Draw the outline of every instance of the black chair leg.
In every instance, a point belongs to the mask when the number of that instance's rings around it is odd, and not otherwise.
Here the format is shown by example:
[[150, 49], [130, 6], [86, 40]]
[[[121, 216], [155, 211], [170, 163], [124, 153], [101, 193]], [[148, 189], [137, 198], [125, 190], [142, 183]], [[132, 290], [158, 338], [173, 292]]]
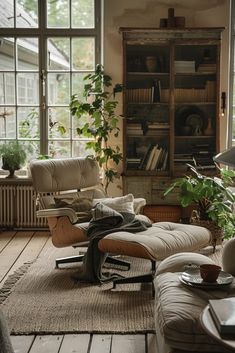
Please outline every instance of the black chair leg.
[[156, 269], [156, 263], [155, 261], [151, 261], [151, 273], [141, 275], [137, 276], [129, 277], [114, 279], [113, 282], [113, 289], [115, 289], [117, 284], [121, 284], [138, 283], [152, 283], [152, 296], [154, 299], [155, 293], [153, 281]]
[[73, 263], [78, 262], [82, 262], [83, 260], [84, 255], [78, 255], [74, 256], [67, 257], [56, 259], [55, 264], [56, 262], [56, 268], [58, 268], [60, 264]]
[[[55, 264], [56, 262], [56, 268], [59, 268], [59, 265], [62, 264], [73, 263], [78, 262], [82, 262], [83, 260], [84, 255], [83, 254], [81, 255], [77, 255], [68, 257], [60, 258], [56, 259]], [[111, 256], [107, 256], [106, 260], [104, 261], [110, 264], [118, 265], [119, 266], [126, 267], [128, 271], [130, 268], [130, 263], [126, 261], [122, 260], [116, 258]]]

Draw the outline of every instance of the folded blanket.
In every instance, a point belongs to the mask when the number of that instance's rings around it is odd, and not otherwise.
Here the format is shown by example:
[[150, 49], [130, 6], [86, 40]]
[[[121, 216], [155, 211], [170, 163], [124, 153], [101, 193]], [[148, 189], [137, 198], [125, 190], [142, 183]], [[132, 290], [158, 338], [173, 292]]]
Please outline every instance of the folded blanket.
[[102, 267], [108, 254], [101, 253], [98, 247], [98, 241], [108, 234], [123, 231], [134, 233], [146, 230], [152, 224], [135, 219], [135, 214], [123, 212], [120, 213], [101, 203], [98, 203], [92, 211], [93, 217], [89, 224], [87, 231], [87, 235], [90, 239], [89, 245], [83, 261], [83, 272], [74, 277], [77, 280], [86, 282], [99, 283], [115, 278], [121, 275], [113, 274], [109, 275], [102, 273]]

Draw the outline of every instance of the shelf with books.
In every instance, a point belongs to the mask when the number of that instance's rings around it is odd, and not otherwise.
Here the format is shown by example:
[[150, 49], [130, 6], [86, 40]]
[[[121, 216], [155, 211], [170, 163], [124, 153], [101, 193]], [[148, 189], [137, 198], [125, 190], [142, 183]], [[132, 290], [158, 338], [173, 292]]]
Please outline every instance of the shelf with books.
[[[193, 163], [197, 159], [199, 168], [209, 168], [211, 163], [209, 154], [214, 155], [219, 152], [219, 120], [220, 78], [219, 74], [220, 58], [220, 42], [222, 29], [214, 28], [176, 30], [151, 29], [148, 36], [148, 30], [134, 29], [121, 29], [123, 36], [123, 84], [124, 88], [123, 111], [124, 120], [123, 129], [124, 162], [123, 181], [123, 192], [130, 192], [133, 188], [132, 183], [135, 176], [137, 186], [138, 180], [146, 185], [146, 199], [152, 203], [159, 202], [150, 185], [157, 184], [160, 178], [169, 179], [184, 175], [188, 172], [187, 163]], [[178, 154], [182, 156], [185, 151], [191, 154], [191, 158], [179, 160]], [[201, 157], [200, 153], [204, 151], [208, 149], [209, 155]]]

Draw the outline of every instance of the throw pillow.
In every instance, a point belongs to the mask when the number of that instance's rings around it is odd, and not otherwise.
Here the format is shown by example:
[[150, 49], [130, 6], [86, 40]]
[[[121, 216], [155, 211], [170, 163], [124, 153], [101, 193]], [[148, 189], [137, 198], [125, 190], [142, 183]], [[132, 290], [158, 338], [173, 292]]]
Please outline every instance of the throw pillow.
[[83, 222], [89, 222], [92, 217], [92, 212], [91, 214], [92, 206], [92, 200], [88, 198], [84, 197], [78, 198], [70, 197], [60, 198], [54, 197], [55, 205], [56, 208], [61, 208], [65, 207], [67, 208], [71, 208], [75, 211], [78, 218], [78, 223]]
[[124, 196], [111, 198], [94, 199], [93, 202], [93, 207], [95, 207], [97, 203], [101, 203], [109, 207], [118, 212], [130, 213], [134, 214], [134, 196], [131, 194], [129, 194]]
[[76, 212], [84, 212], [91, 211], [92, 207], [92, 200], [88, 198], [69, 198], [71, 197], [60, 198], [54, 197], [55, 205], [56, 208], [60, 208], [65, 207], [71, 208]]

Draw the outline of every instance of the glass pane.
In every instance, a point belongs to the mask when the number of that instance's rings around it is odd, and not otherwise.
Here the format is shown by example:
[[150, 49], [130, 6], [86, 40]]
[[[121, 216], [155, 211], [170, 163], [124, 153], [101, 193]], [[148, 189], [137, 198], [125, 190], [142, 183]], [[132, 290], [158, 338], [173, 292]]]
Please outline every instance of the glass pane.
[[48, 52], [47, 57], [47, 62], [48, 70], [70, 70], [70, 42], [69, 38], [49, 38], [47, 44], [47, 48]]
[[28, 73], [20, 73], [18, 74], [17, 75], [17, 80], [18, 104], [37, 105], [39, 104], [39, 92], [38, 88], [39, 82], [38, 74]]
[[17, 66], [19, 70], [38, 70], [38, 39], [36, 38], [19, 38], [21, 39], [17, 39]]
[[15, 76], [14, 74], [6, 73], [0, 73], [0, 104], [15, 104]]
[[89, 123], [90, 118], [91, 119], [88, 115], [85, 115], [78, 119], [75, 115], [72, 119], [73, 119], [72, 122], [73, 127], [72, 128], [73, 134], [73, 138], [79, 138], [79, 135], [77, 133], [77, 128], [79, 128], [83, 127], [85, 123]]
[[84, 100], [85, 102], [85, 97], [83, 97], [83, 93], [85, 81], [83, 79], [85, 75], [82, 73], [76, 73], [72, 74], [72, 94], [77, 94], [79, 99]]
[[72, 153], [73, 157], [83, 157], [89, 155], [94, 154], [94, 151], [90, 149], [86, 149], [86, 140], [76, 140], [78, 141], [73, 141], [72, 148]]
[[69, 104], [70, 100], [70, 78], [69, 74], [62, 73], [60, 74], [48, 74], [48, 95], [49, 105], [62, 104]]
[[70, 141], [49, 141], [49, 155], [54, 158], [70, 157], [71, 156], [70, 149]]
[[39, 112], [38, 108], [28, 107], [20, 107], [22, 108], [18, 108], [18, 132], [19, 138], [35, 139], [39, 139]]
[[16, 117], [15, 108], [11, 107], [0, 107], [0, 138], [15, 138], [16, 136]]
[[16, 3], [16, 27], [27, 28], [33, 28], [38, 27], [38, 0], [17, 0]]
[[1, 0], [0, 3], [0, 10], [1, 16], [0, 27], [14, 27], [14, 0]]
[[5, 70], [14, 70], [14, 38], [8, 38], [10, 37], [6, 38], [1, 38], [0, 41], [0, 67], [2, 71]]
[[68, 108], [49, 108], [48, 113], [48, 121], [49, 127], [48, 125], [49, 133], [49, 138], [60, 138], [62, 137], [67, 138], [69, 137], [70, 127], [70, 112]]
[[84, 38], [73, 38], [72, 41], [72, 60], [73, 70], [94, 70], [95, 68], [95, 42], [94, 38], [86, 38], [82, 37]]
[[47, 25], [48, 27], [61, 28], [68, 28], [70, 23], [69, 22], [69, 0], [48, 0], [47, 3]]
[[94, 0], [81, 0], [83, 1], [72, 0], [71, 4], [72, 12], [72, 27], [77, 28], [94, 28]]

